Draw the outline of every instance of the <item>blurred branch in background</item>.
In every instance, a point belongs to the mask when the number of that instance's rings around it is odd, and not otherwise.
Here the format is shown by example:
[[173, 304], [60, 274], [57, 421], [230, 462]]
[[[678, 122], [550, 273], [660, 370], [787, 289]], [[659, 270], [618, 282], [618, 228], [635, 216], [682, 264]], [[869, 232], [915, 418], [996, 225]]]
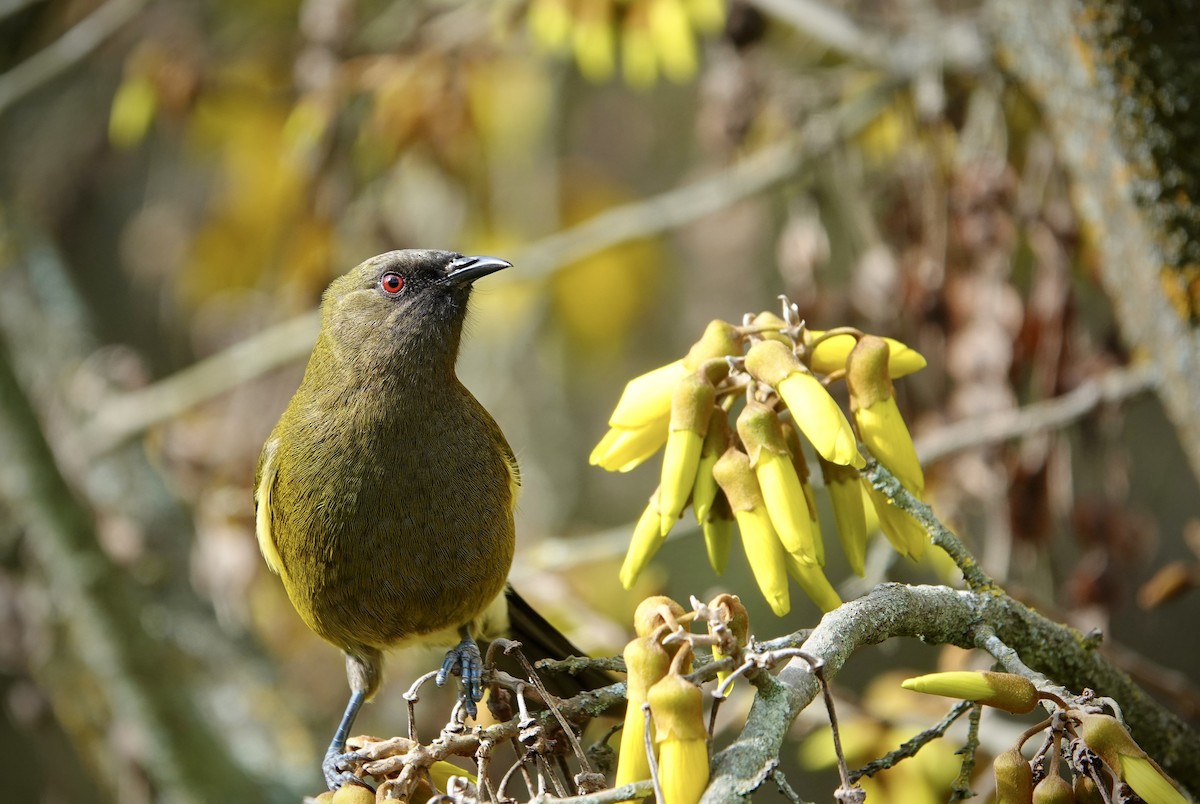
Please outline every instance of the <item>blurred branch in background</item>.
[[[140, 769], [151, 778], [165, 802], [257, 801], [263, 793], [228, 752], [229, 745], [198, 712], [190, 690], [177, 669], [179, 662], [167, 643], [152, 639], [146, 632], [136, 598], [123, 573], [100, 548], [90, 512], [63, 478], [31, 405], [15, 375], [4, 348], [0, 347], [0, 449], [7, 458], [0, 479], [4, 505], [18, 517], [30, 534], [25, 543], [49, 589], [55, 613], [68, 636], [70, 653], [93, 674], [101, 689], [111, 723], [130, 727], [144, 761]], [[92, 768], [105, 776], [112, 793], [123, 789], [129, 769], [113, 765], [102, 747], [93, 744]], [[58, 711], [82, 708], [81, 690], [52, 684], [48, 688]], [[43, 675], [43, 681], [64, 677], [62, 665], [57, 672]]]
[[[110, 0], [69, 30], [54, 42], [0, 76], [0, 116], [4, 115], [15, 103], [80, 63], [105, 41], [130, 21], [148, 4], [149, 0]], [[10, 8], [0, 7], [0, 18], [20, 10], [23, 4], [16, 1]]]

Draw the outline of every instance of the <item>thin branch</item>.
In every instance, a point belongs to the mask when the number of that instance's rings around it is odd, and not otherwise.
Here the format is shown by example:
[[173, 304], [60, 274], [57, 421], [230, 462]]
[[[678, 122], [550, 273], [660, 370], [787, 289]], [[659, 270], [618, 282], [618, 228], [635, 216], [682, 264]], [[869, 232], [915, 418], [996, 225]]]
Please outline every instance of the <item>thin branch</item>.
[[[1019, 653], [1025, 665], [1071, 689], [1089, 688], [1119, 701], [1136, 740], [1175, 778], [1194, 792], [1200, 789], [1200, 770], [1193, 758], [1200, 755], [1200, 735], [1147, 694], [1129, 678], [1090, 647], [1077, 631], [1048, 619], [998, 591], [976, 592], [945, 587], [885, 584], [825, 615], [804, 646], [805, 652], [824, 660], [827, 677], [832, 679], [856, 649], [897, 637], [915, 637], [930, 645], [950, 644], [973, 649], [981, 626], [990, 627], [1001, 641]], [[762, 673], [754, 678], [759, 690], [739, 738], [714, 758], [713, 777], [703, 802], [745, 801], [753, 791], [762, 769], [778, 755], [794, 718], [820, 693], [817, 682], [805, 664], [793, 662], [775, 677]]]
[[990, 48], [975, 21], [962, 16], [950, 17], [939, 15], [910, 32], [900, 33], [865, 28], [843, 11], [819, 0], [749, 0], [752, 5], [796, 29], [806, 37], [853, 59], [896, 76], [909, 77], [928, 70], [948, 68], [971, 71], [984, 65], [990, 54]]
[[1144, 364], [1109, 371], [1060, 396], [1012, 410], [971, 418], [945, 425], [915, 440], [917, 451], [923, 464], [932, 463], [954, 453], [1069, 425], [1104, 405], [1116, 404], [1144, 392], [1154, 390], [1159, 384], [1159, 373], [1155, 366]]
[[135, 17], [147, 4], [149, 0], [110, 0], [45, 48], [0, 76], [0, 116], [21, 99], [81, 62], [106, 40]]
[[851, 781], [856, 781], [864, 776], [870, 777], [879, 772], [891, 768], [899, 761], [913, 757], [928, 743], [943, 736], [953, 723], [975, 705], [971, 702], [963, 701], [955, 705], [941, 721], [907, 740], [896, 749], [881, 757], [870, 762], [849, 774]]
[[959, 773], [951, 786], [950, 803], [961, 801], [978, 796], [971, 788], [971, 781], [976, 764], [978, 749], [980, 744], [979, 733], [983, 705], [976, 703], [971, 706], [971, 710], [968, 719], [967, 741], [957, 753], [963, 756]]

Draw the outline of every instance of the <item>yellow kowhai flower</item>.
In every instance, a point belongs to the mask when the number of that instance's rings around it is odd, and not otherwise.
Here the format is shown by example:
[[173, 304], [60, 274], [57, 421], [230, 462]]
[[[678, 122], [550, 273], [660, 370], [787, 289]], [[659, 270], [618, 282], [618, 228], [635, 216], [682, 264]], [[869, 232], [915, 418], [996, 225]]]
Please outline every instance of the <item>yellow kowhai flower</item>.
[[745, 368], [754, 378], [775, 388], [792, 414], [794, 422], [822, 457], [833, 463], [862, 467], [864, 461], [857, 448], [857, 443], [846, 417], [820, 381], [803, 366], [789, 347], [775, 340], [763, 340], [751, 347], [746, 356]]
[[1052, 773], [1041, 780], [1033, 789], [1032, 804], [1075, 804], [1075, 797], [1072, 785], [1056, 773]]
[[834, 511], [839, 539], [852, 571], [860, 576], [864, 575], [868, 533], [862, 493], [858, 472], [852, 468], [831, 463], [818, 456], [825, 485]]
[[820, 566], [802, 562], [789, 555], [785, 555], [785, 562], [788, 573], [797, 583], [811, 600], [824, 612], [829, 612], [839, 607], [842, 603], [839, 595], [828, 580]]
[[1094, 713], [1077, 713], [1080, 724], [1080, 734], [1087, 745], [1143, 799], [1151, 804], [1184, 804], [1187, 800], [1162, 770], [1133, 739], [1119, 720], [1109, 715]]
[[717, 575], [723, 575], [727, 565], [732, 546], [734, 517], [728, 502], [723, 493], [717, 496], [707, 515], [700, 524], [705, 541], [706, 552], [710, 565]]
[[729, 323], [717, 320], [709, 324], [700, 340], [694, 344], [684, 358], [653, 370], [630, 381], [626, 386], [609, 421], [610, 429], [591, 453], [588, 461], [609, 471], [628, 471], [645, 461], [666, 443], [675, 387], [683, 378], [699, 369], [706, 361], [736, 354], [740, 349], [737, 331]]
[[645, 720], [642, 706], [651, 687], [667, 675], [671, 658], [655, 635], [649, 634], [636, 638], [628, 643], [623, 653], [627, 671], [627, 703], [624, 725], [622, 730], [616, 775], [614, 785], [619, 786], [650, 778], [650, 770], [645, 743]]
[[609, 0], [587, 3], [572, 24], [572, 47], [580, 73], [589, 81], [598, 83], [608, 80], [614, 72], [616, 43], [616, 32], [612, 17], [612, 4]]
[[692, 508], [696, 518], [702, 525], [708, 520], [711, 508], [718, 495], [719, 488], [713, 475], [712, 470], [719, 458], [729, 446], [729, 425], [723, 409], [710, 417], [702, 446], [692, 493]]
[[1033, 793], [1033, 774], [1031, 765], [1022, 755], [1019, 749], [1015, 747], [1008, 751], [998, 755], [993, 762], [993, 770], [996, 786], [996, 804], [1031, 804]]
[[928, 674], [904, 680], [901, 685], [904, 689], [982, 703], [1015, 714], [1024, 714], [1033, 710], [1039, 698], [1037, 690], [1031, 681], [1019, 675], [987, 671], [950, 671]]
[[[781, 427], [791, 460], [803, 492], [809, 517], [809, 522], [817, 564], [821, 566], [825, 566], [825, 551], [814, 491], [809, 481], [810, 474], [799, 434], [794, 426], [789, 422], [781, 422]], [[850, 471], [855, 471], [850, 467], [843, 467]]]
[[746, 449], [773, 528], [787, 553], [803, 563], [816, 564], [818, 560], [807, 500], [782, 431], [778, 416], [772, 409], [756, 401], [747, 402], [737, 421], [738, 432]]
[[[804, 330], [803, 342], [807, 349], [809, 364], [813, 371], [820, 374], [829, 374], [846, 369], [848, 356], [858, 341], [853, 333], [837, 333], [830, 335], [821, 330]], [[881, 339], [889, 346], [890, 357], [888, 367], [890, 378], [894, 379], [908, 375], [924, 368], [927, 364], [925, 358], [917, 351], [897, 340], [885, 337]]]
[[619, 579], [626, 590], [631, 589], [637, 578], [657, 552], [664, 540], [660, 527], [661, 519], [659, 504], [659, 491], [656, 489], [635, 526], [627, 552], [619, 573]]
[[[862, 337], [847, 358], [847, 379], [852, 409], [860, 437], [876, 459], [898, 479], [902, 486], [920, 500], [924, 490], [924, 477], [911, 437], [895, 402], [891, 380], [888, 374], [889, 346], [882, 339], [868, 335]], [[928, 540], [923, 528], [907, 514], [894, 507], [886, 496], [867, 485], [868, 492], [877, 511], [884, 534], [899, 552], [913, 558], [919, 558]]]
[[730, 505], [741, 533], [744, 548], [756, 581], [764, 597], [777, 616], [782, 616], [790, 610], [790, 603], [784, 549], [773, 527], [748, 456], [732, 446], [716, 463], [713, 472]]
[[[663, 535], [667, 534], [681, 515], [696, 483], [704, 440], [716, 403], [716, 388], [707, 372], [703, 368], [680, 379], [673, 395], [668, 437], [663, 459], [660, 487], [661, 528]], [[706, 362], [718, 376], [728, 373], [728, 363], [723, 360]]]
[[598, 465], [609, 471], [628, 472], [642, 463], [662, 448], [668, 439], [669, 414], [644, 424], [630, 428], [614, 426], [609, 430], [593, 450], [589, 457], [589, 464]]
[[651, 687], [647, 694], [655, 729], [655, 739], [658, 749], [659, 776], [664, 804], [696, 804], [707, 786], [709, 778], [709, 764], [706, 727], [703, 712], [703, 696], [699, 687], [683, 678], [678, 668], [683, 655], [691, 653], [690, 645], [684, 643], [672, 664], [671, 671]]
[[649, 31], [655, 47], [657, 58], [666, 77], [675, 83], [685, 83], [695, 75], [698, 69], [697, 49], [687, 12], [682, 0], [646, 0], [649, 4], [648, 13]]
[[572, 17], [566, 0], [532, 0], [528, 8], [526, 20], [532, 39], [536, 47], [548, 52], [561, 52], [569, 46], [571, 34]]

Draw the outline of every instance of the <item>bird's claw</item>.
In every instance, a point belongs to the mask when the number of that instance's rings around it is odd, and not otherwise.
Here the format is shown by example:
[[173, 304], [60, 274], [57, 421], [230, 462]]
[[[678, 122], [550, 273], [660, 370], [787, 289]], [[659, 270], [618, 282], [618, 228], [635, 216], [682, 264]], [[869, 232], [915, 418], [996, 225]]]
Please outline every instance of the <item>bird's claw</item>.
[[334, 791], [347, 784], [356, 784], [370, 788], [368, 784], [352, 772], [346, 769], [352, 761], [364, 759], [362, 755], [356, 752], [338, 752], [331, 748], [326, 754], [322, 763], [322, 770], [328, 789]]
[[462, 680], [462, 690], [461, 699], [469, 716], [475, 718], [477, 714], [476, 704], [482, 697], [483, 660], [479, 649], [473, 638], [465, 636], [455, 647], [448, 651], [435, 680], [438, 686], [443, 686], [450, 675], [460, 675]]

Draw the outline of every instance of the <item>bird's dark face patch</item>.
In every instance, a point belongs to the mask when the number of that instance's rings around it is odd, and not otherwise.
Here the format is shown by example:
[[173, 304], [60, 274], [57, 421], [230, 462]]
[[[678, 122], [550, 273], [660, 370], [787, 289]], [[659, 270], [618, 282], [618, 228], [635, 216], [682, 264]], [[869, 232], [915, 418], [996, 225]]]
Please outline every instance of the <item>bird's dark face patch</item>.
[[367, 260], [331, 284], [324, 298], [323, 309], [327, 332], [340, 344], [353, 344], [365, 360], [381, 366], [388, 364], [418, 340], [426, 344], [445, 344], [449, 352], [455, 354], [474, 279], [508, 266], [506, 261], [485, 257], [466, 257], [454, 252], [431, 250], [402, 250], [385, 253]]

